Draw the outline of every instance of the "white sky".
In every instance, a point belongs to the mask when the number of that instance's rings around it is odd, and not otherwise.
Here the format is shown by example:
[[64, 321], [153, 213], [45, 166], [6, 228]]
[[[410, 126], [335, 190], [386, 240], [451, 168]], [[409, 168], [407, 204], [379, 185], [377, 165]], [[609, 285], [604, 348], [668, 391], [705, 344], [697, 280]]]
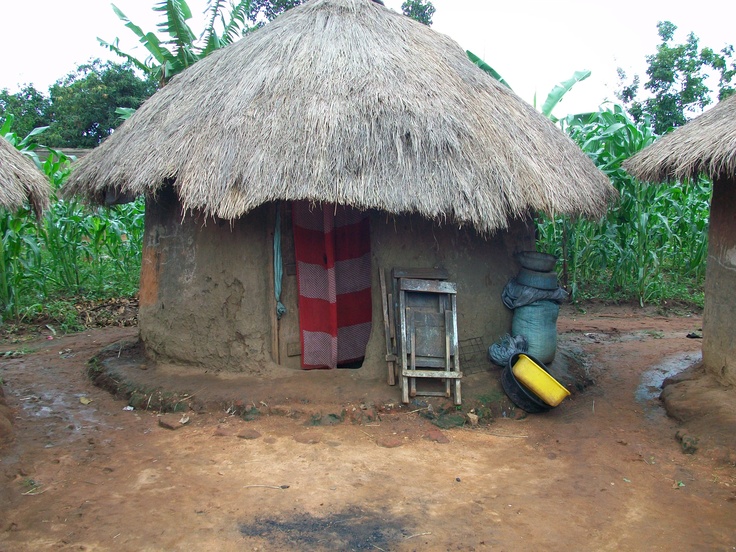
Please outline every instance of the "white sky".
[[[670, 19], [679, 29], [675, 39], [680, 43], [691, 30], [701, 39], [700, 45], [719, 49], [728, 44], [736, 44], [736, 3], [732, 0], [555, 0], [432, 0], [436, 8], [433, 29], [446, 34], [481, 57], [497, 70], [520, 96], [531, 103], [536, 92], [539, 106], [556, 82], [569, 78], [575, 70], [590, 69], [594, 72], [589, 79], [577, 85], [556, 110], [557, 115], [596, 109], [602, 101], [613, 98], [617, 83], [616, 68], [620, 66], [630, 75], [636, 72], [643, 76], [646, 67], [645, 56], [654, 52], [657, 43], [656, 22]], [[19, 84], [30, 83], [44, 93], [52, 83], [70, 72], [79, 64], [96, 57], [121, 61], [97, 43], [97, 36], [109, 41], [119, 36], [123, 50], [132, 51], [137, 45], [135, 37], [114, 14], [107, 0], [32, 0], [28, 2], [0, 0], [0, 19], [3, 46], [0, 52], [0, 87], [16, 91]], [[158, 0], [116, 0], [115, 4], [145, 31], [154, 31], [159, 15], [151, 9]], [[188, 0], [194, 16], [190, 24], [197, 34], [203, 28], [206, 0]], [[399, 12], [402, 0], [385, 0], [387, 6]], [[146, 55], [141, 46], [136, 50], [143, 59]]]

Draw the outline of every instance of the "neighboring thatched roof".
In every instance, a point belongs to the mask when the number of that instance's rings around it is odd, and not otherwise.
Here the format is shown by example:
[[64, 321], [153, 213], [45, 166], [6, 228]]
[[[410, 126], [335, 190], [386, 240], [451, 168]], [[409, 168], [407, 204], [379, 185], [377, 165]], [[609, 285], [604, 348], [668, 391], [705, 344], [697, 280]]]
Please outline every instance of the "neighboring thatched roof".
[[370, 0], [313, 0], [286, 12], [260, 30], [198, 62], [158, 92], [97, 149], [78, 162], [68, 182], [67, 194], [81, 194], [98, 203], [129, 195], [154, 194], [164, 183], [173, 181], [184, 207], [227, 219], [235, 218], [268, 201], [305, 199], [397, 213], [416, 212], [428, 218], [472, 225], [483, 232], [505, 227], [509, 218], [532, 210], [599, 216], [615, 192], [608, 180], [566, 135], [530, 106], [471, 63], [453, 40]]
[[718, 103], [711, 109], [642, 150], [624, 163], [626, 170], [641, 180], [656, 182], [694, 177], [702, 173], [713, 179], [736, 177], [736, 94]]
[[39, 216], [48, 206], [50, 189], [47, 179], [35, 166], [32, 161], [28, 159], [17, 150], [4, 138], [0, 137], [0, 206], [12, 211], [21, 207], [25, 201], [29, 200], [33, 208]]

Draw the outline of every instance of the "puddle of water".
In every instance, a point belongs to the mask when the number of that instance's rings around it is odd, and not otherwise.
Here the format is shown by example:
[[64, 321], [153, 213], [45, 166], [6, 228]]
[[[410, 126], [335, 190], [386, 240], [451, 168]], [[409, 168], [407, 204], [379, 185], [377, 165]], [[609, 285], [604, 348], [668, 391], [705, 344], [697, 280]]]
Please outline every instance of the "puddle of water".
[[34, 416], [44, 418], [49, 417], [53, 415], [53, 411], [50, 407], [44, 406], [42, 406], [42, 407], [35, 411], [33, 413]]
[[24, 393], [17, 390], [13, 393], [19, 397], [19, 402], [24, 413], [33, 418], [40, 419], [50, 428], [49, 439], [53, 434], [53, 441], [58, 444], [78, 439], [83, 430], [93, 427], [110, 427], [102, 418], [94, 405], [78, 405], [80, 396], [86, 396], [81, 393], [71, 393], [60, 389], [53, 392], [45, 391], [34, 393], [38, 389], [23, 389]]
[[699, 352], [689, 352], [687, 353], [682, 353], [668, 357], [658, 364], [650, 368], [642, 374], [641, 381], [635, 393], [636, 400], [642, 403], [653, 400], [658, 398], [662, 389], [662, 383], [667, 378], [676, 375], [700, 360], [703, 354]]

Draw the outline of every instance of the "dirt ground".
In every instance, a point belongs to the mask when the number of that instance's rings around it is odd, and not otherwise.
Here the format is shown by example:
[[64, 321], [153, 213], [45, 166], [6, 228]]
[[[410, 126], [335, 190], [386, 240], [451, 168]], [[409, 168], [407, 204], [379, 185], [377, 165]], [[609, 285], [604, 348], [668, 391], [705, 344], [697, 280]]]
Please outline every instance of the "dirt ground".
[[[453, 411], [442, 400], [420, 400], [400, 408], [398, 387], [361, 381], [355, 372], [303, 373], [284, 387], [279, 379], [247, 387], [247, 399], [233, 399], [233, 408], [205, 400], [196, 408], [162, 415], [139, 401], [135, 410], [126, 410], [128, 403], [93, 385], [86, 375], [87, 361], [105, 345], [135, 336], [135, 328], [94, 329], [80, 334], [4, 345], [0, 371], [15, 438], [0, 447], [0, 551], [57, 550], [183, 551], [188, 550], [362, 550], [405, 551], [446, 550], [736, 550], [736, 450], [714, 433], [678, 434], [678, 424], [666, 415], [657, 397], [662, 378], [698, 360], [701, 340], [685, 337], [700, 330], [699, 315], [662, 315], [629, 307], [591, 307], [584, 313], [566, 306], [558, 323], [562, 347], [583, 355], [596, 384], [578, 392], [547, 414], [524, 416], [498, 392], [499, 370], [490, 366], [463, 382], [464, 408]], [[437, 422], [465, 417], [472, 407], [482, 423], [441, 430]], [[224, 384], [237, 389], [234, 378]]]

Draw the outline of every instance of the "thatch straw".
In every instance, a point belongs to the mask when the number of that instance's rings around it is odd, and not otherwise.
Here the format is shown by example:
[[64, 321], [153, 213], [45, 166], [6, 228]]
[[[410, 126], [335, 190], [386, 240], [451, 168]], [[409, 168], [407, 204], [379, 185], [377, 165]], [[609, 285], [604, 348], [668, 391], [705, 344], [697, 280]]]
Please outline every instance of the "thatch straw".
[[12, 211], [21, 207], [27, 199], [30, 203], [38, 216], [48, 207], [50, 189], [48, 181], [32, 162], [15, 149], [8, 141], [0, 137], [0, 206]]
[[607, 179], [569, 138], [528, 104], [473, 65], [453, 40], [370, 0], [313, 0], [289, 11], [251, 35], [195, 64], [154, 95], [101, 146], [80, 161], [70, 177], [67, 194], [82, 194], [99, 203], [124, 195], [154, 194], [164, 183], [174, 181], [183, 206], [227, 219], [235, 218], [268, 201], [305, 199], [397, 213], [416, 212], [428, 218], [472, 225], [483, 232], [505, 227], [509, 218], [534, 210], [599, 216], [615, 192]]
[[718, 103], [711, 109], [647, 147], [624, 163], [624, 167], [633, 175], [642, 180], [657, 182], [690, 178], [703, 174], [713, 179], [736, 177], [736, 94]]

